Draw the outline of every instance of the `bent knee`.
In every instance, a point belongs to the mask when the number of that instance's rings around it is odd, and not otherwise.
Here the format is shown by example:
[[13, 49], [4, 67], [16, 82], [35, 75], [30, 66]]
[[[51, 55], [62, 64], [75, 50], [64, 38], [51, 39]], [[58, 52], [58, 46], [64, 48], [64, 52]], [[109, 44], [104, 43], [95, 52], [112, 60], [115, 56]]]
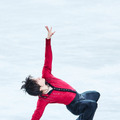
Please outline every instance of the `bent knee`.
[[96, 95], [97, 101], [100, 97], [100, 93], [96, 91], [94, 91], [95, 97]]
[[98, 97], [99, 100], [100, 97], [100, 93], [96, 91], [96, 93]]

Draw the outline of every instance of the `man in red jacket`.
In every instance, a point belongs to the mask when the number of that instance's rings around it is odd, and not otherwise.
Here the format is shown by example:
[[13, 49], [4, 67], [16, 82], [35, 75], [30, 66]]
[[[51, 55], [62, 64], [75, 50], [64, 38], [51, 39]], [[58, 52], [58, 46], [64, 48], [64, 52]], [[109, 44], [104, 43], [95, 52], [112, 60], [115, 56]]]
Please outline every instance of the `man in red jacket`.
[[45, 28], [47, 29], [48, 33], [48, 35], [46, 39], [45, 55], [45, 59], [43, 68], [42, 73], [42, 77], [40, 78], [33, 78], [32, 76], [28, 76], [24, 82], [24, 83], [21, 88], [22, 89], [23, 89], [29, 94], [34, 96], [38, 96], [38, 100], [36, 110], [35, 110], [31, 120], [39, 120], [41, 117], [47, 104], [52, 103], [58, 103], [66, 105], [66, 107], [69, 111], [75, 115], [79, 115], [79, 117], [75, 120], [93, 120], [93, 117], [97, 107], [97, 102], [100, 96], [99, 92], [95, 91], [88, 91], [80, 94], [73, 88], [68, 84], [62, 80], [57, 78], [53, 76], [51, 72], [52, 68], [52, 56], [51, 43], [51, 39], [52, 35], [56, 32], [52, 32], [52, 27], [50, 30], [47, 25]]

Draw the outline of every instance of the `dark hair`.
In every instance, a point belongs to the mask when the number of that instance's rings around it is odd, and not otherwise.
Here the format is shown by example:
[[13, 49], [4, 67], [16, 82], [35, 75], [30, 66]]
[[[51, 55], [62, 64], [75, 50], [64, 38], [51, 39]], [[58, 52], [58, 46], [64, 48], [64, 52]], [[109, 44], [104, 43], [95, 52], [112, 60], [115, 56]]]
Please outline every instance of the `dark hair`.
[[25, 81], [22, 81], [22, 83], [24, 83], [21, 88], [22, 89], [26, 90], [24, 91], [26, 92], [30, 95], [35, 96], [41, 96], [42, 95], [42, 91], [40, 91], [40, 86], [35, 82], [37, 81], [34, 81], [32, 76], [30, 75], [27, 77], [26, 77]]

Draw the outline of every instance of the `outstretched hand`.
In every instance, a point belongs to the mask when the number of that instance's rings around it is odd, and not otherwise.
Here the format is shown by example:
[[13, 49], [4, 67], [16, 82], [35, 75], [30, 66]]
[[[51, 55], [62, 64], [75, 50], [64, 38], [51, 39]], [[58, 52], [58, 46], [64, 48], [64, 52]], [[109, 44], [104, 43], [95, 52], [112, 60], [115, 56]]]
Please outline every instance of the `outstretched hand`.
[[50, 39], [55, 32], [56, 31], [52, 32], [52, 26], [49, 30], [48, 26], [45, 26], [46, 30], [47, 28], [48, 34], [47, 39]]

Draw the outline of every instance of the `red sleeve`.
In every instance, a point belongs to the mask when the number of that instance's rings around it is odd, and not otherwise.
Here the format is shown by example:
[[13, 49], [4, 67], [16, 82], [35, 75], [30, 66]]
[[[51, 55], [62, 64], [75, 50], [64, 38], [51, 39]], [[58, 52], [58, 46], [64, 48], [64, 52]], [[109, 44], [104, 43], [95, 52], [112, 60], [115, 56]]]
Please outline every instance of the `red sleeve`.
[[36, 110], [35, 109], [33, 116], [32, 114], [32, 119], [30, 120], [39, 120], [41, 117], [47, 104], [48, 104], [46, 101], [38, 99]]
[[43, 68], [42, 72], [42, 76], [43, 78], [50, 77], [51, 76], [52, 66], [52, 54], [51, 43], [51, 39], [46, 39], [45, 53], [45, 59]]

